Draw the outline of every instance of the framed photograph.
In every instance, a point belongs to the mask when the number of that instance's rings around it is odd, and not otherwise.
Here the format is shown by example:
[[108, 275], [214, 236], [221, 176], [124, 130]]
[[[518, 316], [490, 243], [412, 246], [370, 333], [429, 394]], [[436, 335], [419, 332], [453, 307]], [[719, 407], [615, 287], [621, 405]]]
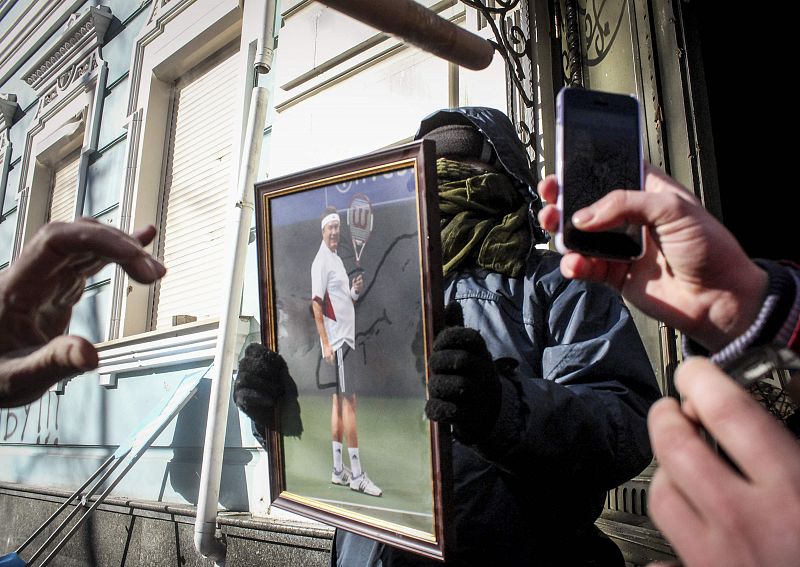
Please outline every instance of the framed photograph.
[[444, 559], [451, 476], [449, 437], [425, 417], [427, 360], [443, 314], [442, 277], [434, 151], [430, 142], [417, 142], [256, 184], [256, 205], [263, 342], [284, 357], [298, 398], [289, 397], [277, 413], [269, 435], [271, 495], [275, 506], [430, 557]]

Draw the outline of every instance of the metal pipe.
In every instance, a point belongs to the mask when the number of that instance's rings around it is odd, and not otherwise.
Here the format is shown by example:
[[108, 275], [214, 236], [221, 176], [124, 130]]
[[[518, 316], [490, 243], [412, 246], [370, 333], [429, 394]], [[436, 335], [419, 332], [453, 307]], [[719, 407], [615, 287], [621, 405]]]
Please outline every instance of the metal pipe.
[[236, 331], [240, 313], [248, 240], [253, 210], [253, 187], [257, 177], [262, 145], [268, 98], [268, 90], [263, 87], [254, 87], [252, 91], [245, 139], [237, 190], [237, 195], [229, 214], [226, 249], [230, 251], [224, 273], [232, 275], [224, 293], [218, 339], [214, 361], [214, 373], [212, 381], [200, 482], [194, 540], [196, 549], [205, 557], [212, 559], [219, 565], [224, 565], [226, 547], [223, 541], [215, 537], [220, 486], [231, 385], [231, 377], [235, 358]]
[[60, 513], [74, 500], [81, 495], [88, 485], [104, 471], [116, 456], [112, 455], [74, 492], [70, 496], [36, 531], [22, 544], [16, 550], [16, 554], [21, 554], [24, 549], [53, 521], [57, 518]]
[[411, 0], [318, 0], [323, 4], [386, 33], [396, 36], [404, 41], [460, 66], [475, 70], [485, 69], [491, 63], [495, 48], [490, 42], [472, 33], [441, 17], [429, 9]]
[[97, 75], [91, 105], [91, 114], [88, 118], [85, 135], [85, 145], [81, 150], [78, 170], [75, 217], [90, 214], [85, 210], [85, 202], [87, 193], [88, 171], [91, 157], [97, 151], [100, 128], [107, 84], [108, 66], [107, 61], [102, 60]]
[[266, 74], [271, 70], [274, 54], [274, 26], [276, 10], [275, 7], [275, 0], [268, 0], [265, 4], [265, 12], [263, 16], [263, 24], [257, 42], [257, 47], [254, 64], [255, 71], [259, 74]]
[[[52, 550], [50, 554], [40, 563], [41, 567], [45, 567], [68, 542], [81, 526], [89, 517], [92, 513], [104, 500], [113, 490], [127, 473], [137, 462], [139, 458], [131, 458], [127, 463], [120, 474], [116, 476], [105, 490], [75, 523], [67, 533]], [[88, 496], [92, 496], [94, 493], [124, 459], [120, 457], [91, 490]], [[71, 513], [62, 525], [58, 526], [57, 533], [69, 522], [75, 513]], [[32, 564], [35, 559], [44, 547], [44, 545], [27, 563]], [[55, 534], [54, 533], [45, 545], [49, 544], [49, 542]]]

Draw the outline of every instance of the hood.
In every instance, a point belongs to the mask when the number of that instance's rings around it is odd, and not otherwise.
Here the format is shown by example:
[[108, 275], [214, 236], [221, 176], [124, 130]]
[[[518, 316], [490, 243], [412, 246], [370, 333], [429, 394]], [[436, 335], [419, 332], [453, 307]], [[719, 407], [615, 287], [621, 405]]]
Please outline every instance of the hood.
[[535, 215], [542, 207], [541, 201], [536, 191], [537, 179], [524, 146], [519, 139], [512, 123], [505, 113], [495, 108], [470, 106], [439, 110], [422, 119], [414, 140], [423, 138], [427, 133], [439, 127], [451, 124], [468, 124], [477, 129], [486, 139], [492, 147], [499, 163], [508, 175], [516, 182], [515, 184], [525, 197], [531, 201], [532, 222], [535, 240], [540, 243], [549, 240], [546, 234], [539, 226]]

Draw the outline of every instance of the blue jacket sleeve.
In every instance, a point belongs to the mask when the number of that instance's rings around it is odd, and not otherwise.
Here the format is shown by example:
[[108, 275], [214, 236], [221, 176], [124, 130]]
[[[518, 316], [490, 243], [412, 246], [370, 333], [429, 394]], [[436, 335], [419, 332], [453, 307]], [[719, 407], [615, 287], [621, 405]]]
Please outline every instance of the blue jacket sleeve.
[[591, 478], [596, 488], [610, 489], [638, 474], [650, 462], [651, 454], [646, 426], [647, 410], [660, 395], [653, 371], [630, 313], [617, 293], [601, 285], [564, 280], [551, 256], [541, 263], [529, 279], [524, 320], [539, 360], [530, 363], [530, 375], [518, 374], [503, 377], [503, 400], [496, 428], [478, 450], [512, 474], [533, 475], [543, 481], [584, 482]]

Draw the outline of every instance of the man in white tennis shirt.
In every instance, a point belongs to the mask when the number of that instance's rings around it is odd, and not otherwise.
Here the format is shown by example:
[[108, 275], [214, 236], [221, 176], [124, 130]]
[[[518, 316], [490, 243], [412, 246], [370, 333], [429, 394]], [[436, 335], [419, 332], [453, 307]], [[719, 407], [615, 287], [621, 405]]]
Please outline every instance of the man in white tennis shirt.
[[[351, 284], [341, 259], [337, 254], [340, 232], [340, 216], [334, 207], [327, 207], [321, 221], [322, 241], [311, 268], [312, 290], [312, 307], [317, 330], [319, 334], [324, 362], [334, 367], [337, 387], [332, 396], [332, 415], [331, 419], [333, 462], [331, 482], [338, 485], [349, 486], [353, 490], [373, 496], [381, 496], [382, 492], [368, 477], [362, 468], [359, 455], [356, 415], [356, 397], [352, 384], [347, 383], [346, 354], [355, 347], [355, 312], [354, 305], [363, 289], [363, 275], [357, 274]], [[350, 470], [343, 465], [343, 437], [347, 444], [350, 464]]]

